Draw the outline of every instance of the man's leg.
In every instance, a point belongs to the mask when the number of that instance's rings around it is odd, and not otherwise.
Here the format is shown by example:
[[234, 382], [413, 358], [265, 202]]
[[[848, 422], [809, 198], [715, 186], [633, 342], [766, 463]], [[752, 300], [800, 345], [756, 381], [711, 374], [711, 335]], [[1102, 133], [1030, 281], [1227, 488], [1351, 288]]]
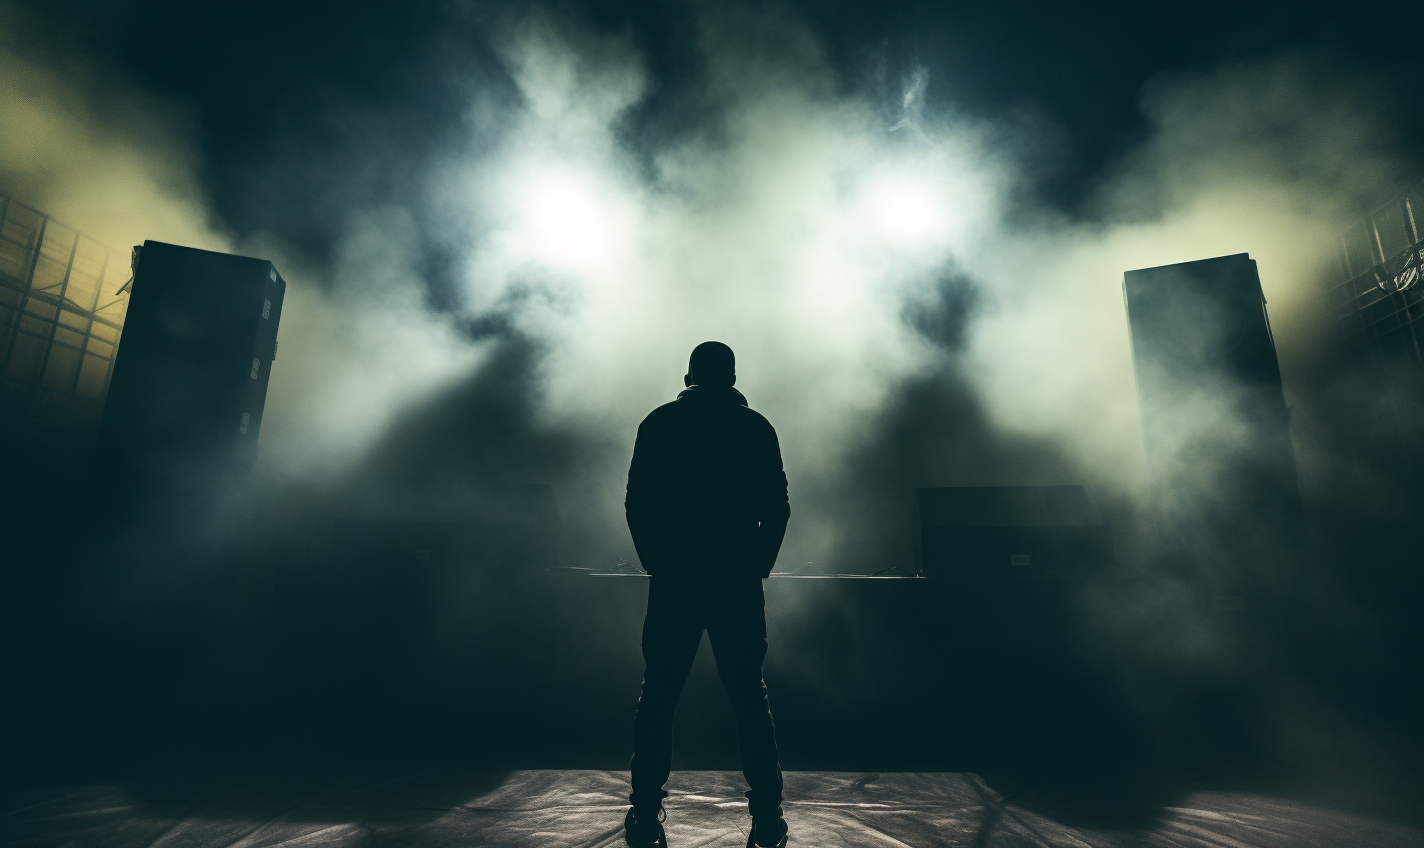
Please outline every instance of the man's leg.
[[782, 799], [782, 775], [762, 667], [767, 650], [764, 597], [760, 580], [730, 587], [724, 597], [717, 598], [715, 610], [709, 613], [708, 632], [720, 676], [733, 707], [738, 727], [743, 773], [751, 790], [747, 794], [751, 814], [756, 818], [779, 818]]
[[642, 637], [642, 651], [645, 661], [645, 672], [635, 720], [631, 802], [638, 813], [655, 815], [666, 795], [663, 787], [669, 776], [671, 764], [673, 720], [678, 699], [687, 678], [701, 640], [703, 625], [694, 596], [674, 585], [665, 585], [652, 577]]

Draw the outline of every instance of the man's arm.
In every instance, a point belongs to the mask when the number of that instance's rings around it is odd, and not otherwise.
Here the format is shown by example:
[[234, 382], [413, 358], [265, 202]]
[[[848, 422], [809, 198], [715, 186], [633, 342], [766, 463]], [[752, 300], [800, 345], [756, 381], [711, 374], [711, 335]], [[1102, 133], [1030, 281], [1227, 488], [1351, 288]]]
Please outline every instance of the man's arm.
[[763, 506], [759, 517], [758, 544], [762, 578], [768, 577], [774, 566], [788, 525], [790, 513], [788, 486], [778, 442], [774, 429], [768, 423], [766, 442], [762, 459], [763, 471]]
[[660, 474], [657, 439], [645, 419], [638, 431], [629, 472], [625, 500], [625, 514], [638, 556], [644, 570], [650, 574], [654, 573], [659, 565], [662, 551], [663, 522], [656, 488]]

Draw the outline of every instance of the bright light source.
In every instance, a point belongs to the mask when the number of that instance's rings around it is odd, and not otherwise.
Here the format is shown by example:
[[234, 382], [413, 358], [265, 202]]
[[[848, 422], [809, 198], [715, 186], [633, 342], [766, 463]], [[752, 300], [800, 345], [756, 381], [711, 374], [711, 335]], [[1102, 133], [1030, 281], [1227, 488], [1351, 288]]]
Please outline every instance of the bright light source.
[[611, 214], [593, 181], [578, 173], [565, 170], [550, 170], [533, 173], [516, 184], [522, 231], [529, 249], [535, 255], [558, 266], [575, 266], [601, 258], [609, 248], [612, 235]]
[[938, 241], [946, 235], [948, 217], [943, 204], [930, 185], [907, 176], [880, 178], [872, 185], [867, 194], [870, 215], [886, 239], [901, 247], [914, 247]]

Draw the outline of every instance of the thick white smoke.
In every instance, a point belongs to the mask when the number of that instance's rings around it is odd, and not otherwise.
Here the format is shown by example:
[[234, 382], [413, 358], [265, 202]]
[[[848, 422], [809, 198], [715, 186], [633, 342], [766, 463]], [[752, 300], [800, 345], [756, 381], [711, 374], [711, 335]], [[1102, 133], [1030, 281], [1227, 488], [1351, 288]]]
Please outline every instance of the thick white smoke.
[[[360, 210], [352, 216], [331, 269], [314, 269], [283, 261], [281, 244], [256, 244], [250, 253], [273, 259], [289, 282], [279, 332], [279, 356], [274, 366], [261, 437], [261, 472], [287, 483], [317, 480], [346, 472], [406, 409], [470, 373], [481, 360], [482, 346], [460, 334], [452, 316], [433, 311], [426, 300], [426, 286], [412, 251], [417, 243], [408, 211], [398, 208]], [[316, 285], [326, 279], [336, 284]]]
[[[797, 509], [788, 562], [834, 557], [840, 534], [864, 529], [837, 525], [831, 505], [849, 484], [842, 461], [869, 440], [889, 395], [906, 382], [948, 368], [973, 383], [996, 429], [1057, 446], [1079, 470], [1076, 480], [1060, 480], [1061, 468], [1006, 483], [1091, 482], [1121, 504], [1138, 501], [1146, 481], [1120, 283], [1124, 270], [1247, 251], [1259, 261], [1288, 380], [1307, 367], [1321, 345], [1319, 286], [1334, 268], [1331, 236], [1350, 213], [1390, 190], [1401, 170], [1386, 158], [1375, 119], [1354, 93], [1299, 58], [1276, 59], [1156, 82], [1143, 94], [1151, 137], [1103, 181], [1095, 224], [1005, 214], [1006, 196], [1023, 180], [1009, 132], [953, 112], [924, 114], [925, 72], [907, 77], [901, 117], [887, 126], [883, 104], [837, 85], [814, 40], [793, 23], [768, 17], [706, 24], [701, 118], [692, 132], [651, 150], [626, 137], [625, 115], [651, 91], [639, 57], [624, 41], [602, 40], [545, 17], [513, 25], [502, 37], [504, 59], [523, 99], [496, 148], [476, 151], [452, 184], [489, 228], [471, 233], [464, 309], [472, 316], [500, 310], [544, 346], [540, 409], [552, 422], [628, 445], [639, 417], [677, 392], [687, 350], [708, 337], [727, 341], [739, 354], [740, 387], [779, 428]], [[968, 275], [981, 292], [966, 351], [947, 350], [915, 331], [905, 317], [931, 302], [950, 275]], [[621, 467], [606, 467], [598, 513], [616, 527]], [[942, 482], [956, 482], [957, 469], [944, 468]]]
[[[626, 112], [648, 94], [639, 56], [620, 42], [599, 42], [538, 18], [508, 35], [504, 54], [525, 106], [506, 120], [507, 134], [493, 153], [477, 153], [453, 184], [492, 226], [471, 234], [464, 308], [471, 315], [507, 310], [518, 328], [544, 345], [540, 408], [555, 426], [598, 430], [625, 446], [624, 462], [639, 418], [680, 391], [687, 353], [700, 341], [719, 338], [738, 351], [740, 388], [779, 428], [794, 498], [806, 505], [825, 501], [847, 452], [866, 438], [887, 396], [905, 377], [938, 368], [944, 353], [905, 326], [905, 310], [931, 297], [954, 255], [997, 226], [1004, 169], [971, 124], [941, 126], [931, 135], [905, 123], [898, 132], [884, 123], [878, 103], [838, 92], [812, 42], [793, 28], [777, 57], [749, 54], [729, 32], [709, 31], [706, 112], [696, 131], [661, 149], [636, 151], [619, 135]], [[818, 559], [837, 540], [814, 505], [798, 511], [791, 542], [801, 559]], [[616, 524], [622, 468], [608, 467], [600, 514]]]
[[[994, 431], [1059, 450], [1075, 472], [1018, 470], [1003, 483], [1090, 482], [1124, 505], [1138, 499], [1145, 481], [1120, 282], [1124, 270], [1248, 250], [1260, 263], [1288, 384], [1309, 365], [1322, 335], [1314, 293], [1333, 260], [1331, 237], [1348, 215], [1401, 180], [1365, 98], [1300, 58], [1275, 59], [1156, 81], [1143, 93], [1150, 137], [1104, 178], [1091, 223], [1008, 210], [1037, 144], [996, 123], [926, 106], [926, 72], [909, 73], [898, 113], [836, 77], [809, 30], [777, 16], [708, 14], [686, 128], [655, 141], [633, 135], [630, 115], [658, 86], [629, 39], [596, 35], [549, 15], [508, 21], [493, 37], [519, 96], [515, 105], [477, 94], [469, 108], [483, 131], [426, 167], [424, 210], [387, 205], [350, 210], [333, 266], [310, 266], [274, 232], [234, 243], [212, 228], [176, 107], [92, 83], [97, 75], [49, 69], [8, 49], [3, 56], [5, 123], [0, 163], [14, 193], [122, 247], [150, 237], [275, 259], [291, 283], [263, 433], [263, 470], [276, 478], [318, 477], [356, 463], [402, 416], [481, 371], [490, 341], [476, 341], [463, 329], [497, 317], [541, 351], [531, 392], [542, 423], [614, 447], [566, 480], [565, 509], [621, 538], [621, 480], [637, 420], [679, 391], [687, 353], [700, 340], [721, 339], [738, 351], [740, 386], [781, 432], [795, 510], [785, 563], [815, 560], [849, 568], [885, 563], [833, 562], [842, 537], [864, 529], [844, 524], [833, 508], [851, 485], [846, 459], [875, 441], [886, 404], [905, 383], [948, 373], [972, 386]], [[948, 281], [968, 279], [978, 292], [963, 349], [948, 347], [918, 331], [907, 317], [936, 305]], [[463, 259], [460, 291], [436, 305], [419, 255], [430, 210], [447, 211], [446, 248]], [[947, 465], [923, 469], [925, 483], [997, 482]]]

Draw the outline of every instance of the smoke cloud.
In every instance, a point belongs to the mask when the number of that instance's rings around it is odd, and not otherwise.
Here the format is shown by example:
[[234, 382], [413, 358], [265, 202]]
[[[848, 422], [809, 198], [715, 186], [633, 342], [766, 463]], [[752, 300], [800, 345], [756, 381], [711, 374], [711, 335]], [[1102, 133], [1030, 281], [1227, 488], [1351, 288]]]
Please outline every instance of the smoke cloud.
[[[838, 78], [811, 32], [787, 17], [723, 11], [701, 17], [701, 75], [679, 95], [677, 132], [647, 132], [645, 109], [658, 88], [633, 42], [541, 12], [498, 19], [487, 31], [501, 73], [470, 81], [467, 111], [437, 153], [398, 166], [411, 185], [396, 196], [358, 187], [393, 153], [378, 119], [333, 110], [331, 134], [351, 138], [341, 172], [300, 175], [345, 183], [338, 212], [333, 250], [317, 257], [273, 232], [226, 236], [207, 205], [183, 107], [135, 92], [80, 64], [27, 57], [11, 33], [3, 56], [7, 123], [0, 163], [13, 193], [119, 247], [149, 238], [272, 257], [291, 283], [263, 434], [263, 466], [273, 478], [299, 479], [350, 471], [406, 421], [440, 409], [440, 398], [493, 377], [488, 363], [521, 361], [522, 424], [584, 443], [582, 458], [556, 470], [531, 458], [576, 517], [577, 559], [628, 556], [619, 514], [621, 479], [638, 419], [677, 392], [687, 350], [705, 338], [724, 339], [739, 353], [740, 388], [780, 428], [796, 509], [785, 561], [860, 570], [908, 557], [903, 512], [914, 484], [1090, 482], [1100, 487], [1129, 552], [1146, 544], [1133, 536], [1146, 480], [1120, 286], [1123, 270], [1249, 250], [1259, 262], [1291, 400], [1310, 430], [1310, 400], [1298, 397], [1329, 343], [1318, 293], [1334, 272], [1333, 236], [1345, 221], [1401, 183], [1406, 165], [1394, 159], [1376, 97], [1305, 56], [1285, 56], [1155, 80], [1142, 92], [1148, 137], [1108, 171], [1084, 214], [1071, 217], [1022, 202], [1053, 135], [963, 114], [950, 104], [926, 105], [934, 84], [923, 67], [908, 67], [895, 100]], [[948, 405], [940, 434], [918, 426], [913, 451], [886, 444], [886, 434], [927, 407]], [[270, 162], [271, 180], [292, 178], [291, 163]], [[524, 345], [523, 356], [493, 354], [507, 344]]]
[[150, 238], [218, 250], [230, 250], [231, 242], [216, 226], [199, 181], [199, 163], [186, 139], [193, 130], [192, 116], [180, 105], [117, 83], [113, 77], [73, 56], [57, 59], [28, 41], [29, 33], [7, 25], [0, 30], [0, 108], [6, 116], [0, 136], [0, 179], [6, 192], [114, 248], [119, 272], [127, 271], [129, 246]]
[[[971, 114], [933, 98], [936, 83], [922, 67], [907, 67], [893, 99], [836, 71], [808, 27], [776, 14], [710, 10], [700, 18], [696, 76], [667, 98], [634, 41], [543, 12], [500, 18], [479, 33], [495, 62], [461, 84], [469, 96], [429, 151], [396, 163], [380, 122], [355, 107], [325, 115], [344, 172], [323, 171], [282, 144], [251, 169], [253, 197], [286, 180], [343, 182], [335, 200], [311, 204], [335, 231], [329, 252], [310, 251], [282, 232], [227, 233], [206, 200], [183, 106], [137, 93], [86, 67], [31, 56], [8, 34], [0, 54], [0, 180], [11, 193], [121, 249], [149, 238], [267, 257], [290, 281], [263, 429], [260, 475], [270, 487], [341, 484], [364, 475], [553, 484], [563, 513], [566, 563], [603, 566], [634, 558], [621, 515], [623, 481], [638, 421], [680, 390], [687, 355], [698, 342], [717, 338], [737, 351], [739, 387], [780, 432], [794, 512], [780, 568], [867, 572], [909, 560], [909, 502], [914, 486], [1092, 483], [1103, 500], [1127, 566], [1146, 567], [1146, 474], [1121, 285], [1123, 271], [1246, 251], [1258, 261], [1286, 384], [1306, 493], [1325, 500], [1349, 463], [1333, 443], [1332, 334], [1319, 293], [1336, 272], [1334, 237], [1353, 218], [1399, 190], [1413, 165], [1395, 155], [1384, 100], [1324, 61], [1293, 54], [1156, 79], [1141, 93], [1147, 136], [1105, 172], [1089, 204], [1071, 214], [1034, 203], [1039, 164], [1053, 159], [1054, 132]], [[1104, 638], [1160, 627], [1176, 600], [1158, 595], [1102, 604]], [[1221, 648], [1195, 621], [1141, 642], [1151, 664], [1162, 650], [1206, 656]], [[391, 169], [402, 174], [397, 189], [373, 187]]]

